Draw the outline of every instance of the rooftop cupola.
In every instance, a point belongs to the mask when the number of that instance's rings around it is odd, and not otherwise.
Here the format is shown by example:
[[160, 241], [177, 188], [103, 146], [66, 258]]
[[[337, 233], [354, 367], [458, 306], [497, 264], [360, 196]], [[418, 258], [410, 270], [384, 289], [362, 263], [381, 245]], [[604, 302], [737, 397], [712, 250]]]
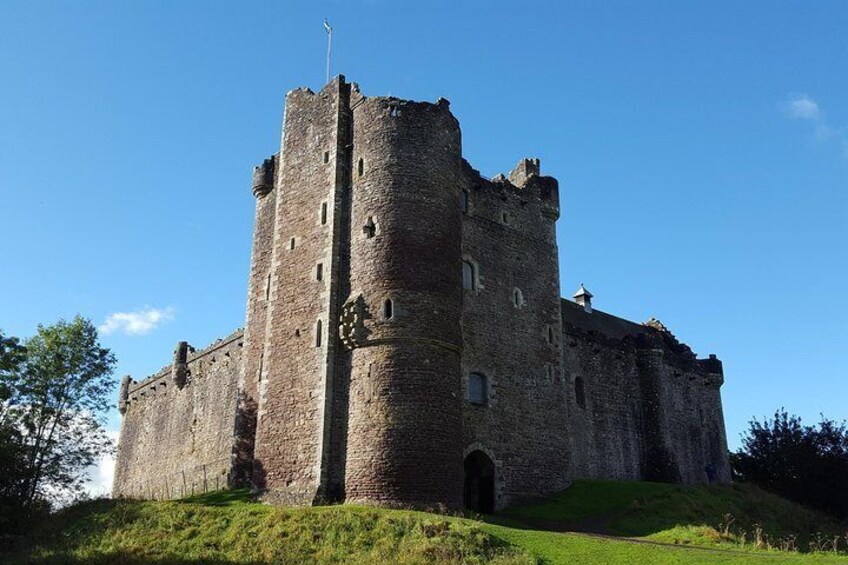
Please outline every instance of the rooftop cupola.
[[575, 302], [583, 307], [586, 313], [592, 313], [592, 309], [591, 300], [593, 296], [584, 286], [582, 282], [579, 288], [573, 296]]

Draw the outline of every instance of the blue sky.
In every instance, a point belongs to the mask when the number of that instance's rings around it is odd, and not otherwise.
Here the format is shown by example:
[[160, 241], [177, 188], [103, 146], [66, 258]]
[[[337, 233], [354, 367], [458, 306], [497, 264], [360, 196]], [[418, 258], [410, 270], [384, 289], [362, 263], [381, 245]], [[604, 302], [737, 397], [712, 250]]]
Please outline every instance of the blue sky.
[[[558, 225], [563, 294], [568, 296], [584, 281], [602, 310], [641, 322], [655, 315], [699, 354], [717, 353], [725, 362], [724, 402], [730, 445], [735, 447], [748, 419], [785, 406], [811, 423], [821, 414], [844, 419], [848, 384], [848, 258], [848, 34], [848, 4], [841, 2], [578, 2], [524, 3], [394, 2], [56, 2], [7, 0], [0, 5], [0, 221], [5, 237], [0, 293], [0, 326], [8, 335], [31, 336], [37, 325], [80, 313], [103, 325], [112, 314], [114, 330], [102, 339], [119, 356], [119, 373], [142, 378], [168, 362], [175, 342], [184, 338], [199, 348], [243, 324], [253, 211], [250, 168], [278, 149], [284, 92], [299, 86], [322, 87], [327, 39], [320, 22], [328, 16], [335, 29], [333, 70], [360, 84], [364, 94], [430, 100], [445, 96], [462, 124], [465, 157], [486, 175], [508, 172], [520, 157], [539, 156], [544, 172], [560, 179], [563, 213]], [[109, 425], [118, 429], [116, 410]]]

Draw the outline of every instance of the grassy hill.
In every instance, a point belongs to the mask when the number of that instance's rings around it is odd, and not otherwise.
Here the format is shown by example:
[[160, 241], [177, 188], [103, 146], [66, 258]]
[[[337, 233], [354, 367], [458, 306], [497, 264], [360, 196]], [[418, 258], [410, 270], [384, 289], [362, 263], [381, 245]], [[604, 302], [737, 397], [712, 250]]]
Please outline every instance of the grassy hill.
[[13, 563], [338, 563], [469, 564], [480, 563], [511, 564], [547, 563], [590, 564], [618, 563], [645, 564], [800, 563], [848, 565], [848, 557], [822, 552], [811, 554], [764, 549], [794, 533], [805, 550], [808, 537], [820, 541], [826, 536], [846, 535], [847, 526], [834, 523], [818, 514], [749, 486], [691, 487], [638, 482], [578, 481], [573, 487], [542, 504], [514, 508], [484, 520], [400, 510], [387, 510], [348, 505], [296, 509], [271, 507], [252, 502], [246, 491], [225, 492], [173, 502], [93, 501], [77, 505], [58, 513], [21, 542], [18, 552], [0, 560]]

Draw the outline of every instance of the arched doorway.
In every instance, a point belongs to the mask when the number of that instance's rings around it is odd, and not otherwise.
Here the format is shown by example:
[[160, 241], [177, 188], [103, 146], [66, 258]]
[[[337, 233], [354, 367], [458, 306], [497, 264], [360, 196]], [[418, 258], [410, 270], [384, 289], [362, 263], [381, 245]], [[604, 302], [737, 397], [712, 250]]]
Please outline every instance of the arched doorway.
[[464, 489], [464, 506], [473, 511], [485, 514], [492, 514], [495, 509], [495, 469], [493, 461], [483, 451], [475, 450], [466, 456], [464, 463], [465, 474]]

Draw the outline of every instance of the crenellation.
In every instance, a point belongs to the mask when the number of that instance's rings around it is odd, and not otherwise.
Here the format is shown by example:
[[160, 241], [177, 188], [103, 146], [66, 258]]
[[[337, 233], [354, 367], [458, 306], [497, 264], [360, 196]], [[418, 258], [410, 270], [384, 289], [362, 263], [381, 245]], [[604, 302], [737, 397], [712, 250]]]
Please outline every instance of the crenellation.
[[124, 376], [117, 403], [123, 416], [114, 487], [114, 496], [170, 498], [247, 484], [270, 503], [305, 504], [346, 501], [392, 506], [466, 508], [487, 513], [566, 488], [574, 478], [644, 479], [688, 483], [730, 480], [720, 389], [724, 381], [722, 362], [714, 355], [702, 360], [655, 318], [640, 325], [593, 308], [590, 293], [581, 285], [574, 301], [561, 299], [556, 223], [560, 215], [558, 180], [542, 174], [539, 158], [522, 158], [509, 174], [487, 179], [462, 158], [460, 126], [444, 97], [433, 103], [362, 95], [358, 86], [339, 75], [317, 92], [302, 88], [288, 91], [279, 152], [264, 160], [252, 173], [255, 215], [244, 327], [198, 351], [179, 341], [170, 365], [138, 383]]

